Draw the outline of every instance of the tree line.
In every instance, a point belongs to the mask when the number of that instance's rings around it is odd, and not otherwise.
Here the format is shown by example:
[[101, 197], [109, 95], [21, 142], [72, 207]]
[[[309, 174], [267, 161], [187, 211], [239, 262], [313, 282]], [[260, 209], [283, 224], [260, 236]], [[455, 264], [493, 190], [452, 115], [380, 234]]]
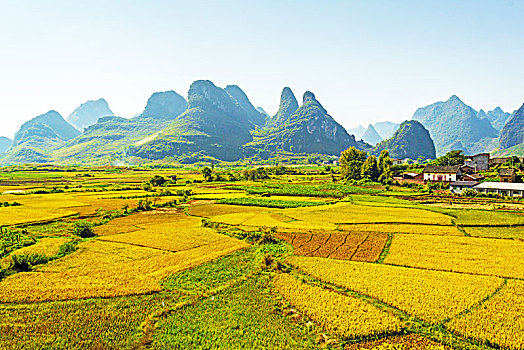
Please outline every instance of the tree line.
[[355, 147], [350, 147], [342, 152], [339, 161], [341, 174], [344, 179], [351, 180], [359, 180], [363, 179], [376, 182], [388, 183], [392, 181], [393, 173], [391, 169], [392, 163], [387, 149], [382, 151], [378, 159], [373, 155], [368, 156], [366, 152], [360, 150]]

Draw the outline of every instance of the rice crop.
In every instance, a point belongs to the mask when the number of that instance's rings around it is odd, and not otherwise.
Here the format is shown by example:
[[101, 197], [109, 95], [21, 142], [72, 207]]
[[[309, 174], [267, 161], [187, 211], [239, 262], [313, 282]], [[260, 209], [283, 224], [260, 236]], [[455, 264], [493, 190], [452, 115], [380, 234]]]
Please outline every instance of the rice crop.
[[509, 349], [522, 349], [524, 344], [524, 315], [522, 311], [524, 308], [524, 281], [508, 280], [506, 285], [501, 291], [486, 302], [480, 305], [475, 309], [448, 323], [447, 327], [453, 331], [461, 335], [475, 340], [482, 343], [486, 343]]
[[398, 332], [405, 326], [398, 318], [358, 298], [344, 295], [300, 282], [294, 277], [288, 274], [280, 274], [275, 277], [274, 284], [278, 292], [294, 306], [299, 310], [318, 323], [325, 329], [347, 338], [363, 337], [391, 332]]
[[477, 276], [438, 271], [423, 270], [403, 267], [312, 257], [291, 256], [286, 261], [307, 273], [319, 279], [377, 299], [424, 320], [435, 324], [452, 317], [471, 307], [495, 291], [504, 282], [500, 278], [488, 276]]
[[388, 264], [411, 266], [415, 267], [478, 274], [483, 274], [503, 277], [524, 278], [524, 266], [522, 262], [524, 258], [524, 242], [517, 240], [508, 240], [466, 237], [409, 235], [397, 234], [393, 239], [387, 256], [384, 262]]
[[245, 247], [245, 243], [226, 236], [223, 240], [195, 248], [173, 253], [160, 250], [119, 243], [96, 241], [90, 241], [79, 245], [77, 252], [43, 266], [32, 272], [19, 273], [8, 277], [0, 282], [0, 302], [29, 302], [97, 297], [110, 297], [126, 295], [142, 294], [161, 290], [160, 281], [171, 274], [201, 264]]

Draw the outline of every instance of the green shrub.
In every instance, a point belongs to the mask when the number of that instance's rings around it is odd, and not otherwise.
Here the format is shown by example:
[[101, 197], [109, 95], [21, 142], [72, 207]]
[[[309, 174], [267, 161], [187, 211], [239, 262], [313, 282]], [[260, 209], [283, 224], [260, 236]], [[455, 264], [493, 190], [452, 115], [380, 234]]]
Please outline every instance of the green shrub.
[[12, 261], [9, 269], [19, 272], [24, 272], [31, 271], [34, 266], [47, 263], [49, 260], [49, 258], [43, 255], [39, 254], [16, 254], [12, 256]]
[[82, 238], [87, 238], [94, 237], [95, 235], [93, 228], [93, 224], [89, 222], [84, 220], [79, 220], [81, 221], [77, 221], [74, 223], [73, 234], [74, 234]]
[[60, 257], [62, 257], [73, 252], [77, 250], [77, 248], [76, 243], [72, 242], [66, 242], [59, 247], [59, 250], [57, 255]]
[[149, 199], [147, 198], [143, 200], [142, 199], [138, 201], [137, 208], [138, 211], [147, 211], [152, 209], [152, 201]]
[[163, 177], [159, 175], [156, 175], [152, 177], [149, 182], [152, 186], [163, 186], [166, 182], [167, 180]]

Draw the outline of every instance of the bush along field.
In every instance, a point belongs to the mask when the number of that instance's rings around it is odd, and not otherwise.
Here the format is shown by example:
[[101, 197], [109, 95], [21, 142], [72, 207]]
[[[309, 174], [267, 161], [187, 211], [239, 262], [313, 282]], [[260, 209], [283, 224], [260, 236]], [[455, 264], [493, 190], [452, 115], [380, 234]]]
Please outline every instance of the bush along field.
[[[503, 198], [483, 198], [451, 195], [442, 184], [409, 186], [393, 183], [388, 177], [351, 179], [349, 170], [316, 166], [249, 168], [217, 166], [203, 168], [158, 168], [17, 166], [0, 169], [0, 349], [307, 349], [376, 350], [524, 349], [524, 239], [524, 200]], [[390, 174], [386, 165], [381, 174]]]

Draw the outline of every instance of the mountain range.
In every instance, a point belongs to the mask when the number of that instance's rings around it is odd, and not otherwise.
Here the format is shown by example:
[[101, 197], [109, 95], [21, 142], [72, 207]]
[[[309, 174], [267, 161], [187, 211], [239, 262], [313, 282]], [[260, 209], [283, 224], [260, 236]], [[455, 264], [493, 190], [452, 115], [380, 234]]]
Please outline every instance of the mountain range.
[[485, 148], [487, 143], [497, 138], [499, 133], [491, 124], [487, 118], [482, 119], [478, 117], [478, 113], [471, 107], [467, 105], [455, 95], [454, 95], [444, 102], [438, 102], [425, 107], [419, 108], [415, 113], [412, 119], [421, 122], [429, 131], [431, 136], [434, 141], [437, 155], [440, 156], [451, 150], [462, 150], [466, 153], [474, 153], [487, 151]]
[[191, 84], [187, 100], [174, 91], [156, 92], [148, 100], [143, 112], [130, 119], [114, 116], [106, 100], [87, 101], [77, 108], [66, 120], [56, 111], [50, 111], [23, 124], [13, 141], [0, 137], [0, 165], [25, 163], [96, 164], [140, 164], [152, 161], [190, 163], [201, 161], [233, 161], [252, 157], [264, 159], [280, 155], [305, 154], [313, 153], [334, 155], [351, 146], [373, 153], [387, 148], [394, 158], [432, 158], [453, 149], [461, 149], [468, 153], [490, 151], [500, 146], [506, 149], [519, 148], [523, 142], [524, 106], [512, 115], [497, 108], [491, 111], [476, 111], [454, 96], [444, 102], [438, 102], [417, 110], [411, 121], [402, 123], [382, 122], [348, 131], [333, 118], [310, 91], [304, 93], [300, 106], [292, 90], [286, 87], [282, 90], [278, 112], [272, 117], [260, 107], [255, 108], [243, 90], [235, 84], [221, 88], [206, 80], [199, 80]]
[[347, 130], [349, 133], [355, 136], [356, 139], [361, 140], [368, 143], [372, 143], [374, 140], [366, 139], [368, 135], [365, 135], [369, 128], [371, 127], [375, 130], [368, 132], [372, 135], [378, 134], [380, 140], [373, 143], [376, 143], [388, 139], [393, 136], [395, 132], [400, 126], [400, 124], [387, 121], [382, 122], [378, 122], [374, 124], [369, 124], [367, 128], [361, 125], [355, 128]]

